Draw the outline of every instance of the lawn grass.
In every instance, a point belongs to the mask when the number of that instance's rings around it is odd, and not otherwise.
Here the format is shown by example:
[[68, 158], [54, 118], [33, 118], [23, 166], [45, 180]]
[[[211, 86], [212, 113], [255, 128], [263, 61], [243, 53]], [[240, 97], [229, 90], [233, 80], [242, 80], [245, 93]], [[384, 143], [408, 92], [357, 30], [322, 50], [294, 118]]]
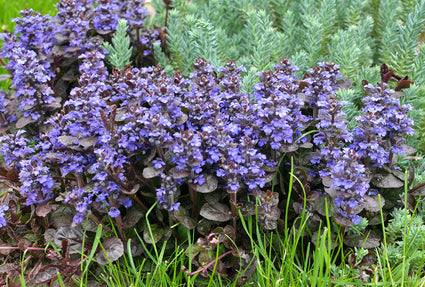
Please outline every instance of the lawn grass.
[[38, 0], [16, 0], [12, 1], [6, 0], [0, 0], [0, 26], [2, 31], [6, 30], [10, 31], [13, 27], [14, 23], [9, 20], [19, 16], [20, 11], [26, 8], [30, 8], [41, 13], [46, 14], [55, 15], [57, 11], [54, 5], [58, 2], [57, 1], [47, 0], [40, 1]]

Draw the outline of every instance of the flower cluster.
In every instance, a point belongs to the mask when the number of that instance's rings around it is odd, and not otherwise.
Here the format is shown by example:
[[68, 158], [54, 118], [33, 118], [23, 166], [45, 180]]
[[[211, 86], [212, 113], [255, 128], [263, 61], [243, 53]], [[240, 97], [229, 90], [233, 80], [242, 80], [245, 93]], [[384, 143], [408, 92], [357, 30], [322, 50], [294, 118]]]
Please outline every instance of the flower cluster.
[[356, 150], [364, 159], [365, 165], [371, 168], [379, 168], [391, 161], [391, 153], [404, 153], [404, 148], [400, 145], [405, 142], [404, 134], [413, 135], [413, 120], [408, 118], [407, 115], [411, 108], [411, 105], [401, 105], [399, 99], [392, 96], [393, 91], [386, 88], [386, 84], [382, 83], [375, 87], [370, 84], [365, 85], [364, 88], [367, 94], [363, 99], [364, 106], [363, 111], [364, 113], [356, 118], [358, 127], [353, 130], [354, 138], [352, 148]]
[[144, 0], [130, 0], [126, 1], [110, 0], [100, 0], [98, 4], [94, 9], [94, 13], [93, 24], [95, 29], [103, 33], [115, 30], [119, 19], [123, 18], [127, 20], [129, 25], [131, 29], [140, 27], [144, 25], [144, 20], [149, 14], [149, 10], [144, 7]]
[[9, 126], [12, 122], [16, 121], [16, 116], [10, 111], [6, 107], [12, 103], [7, 99], [4, 91], [0, 91], [0, 131], [4, 132], [8, 130]]
[[4, 45], [0, 56], [9, 59], [7, 67], [13, 77], [12, 82], [16, 91], [15, 95], [19, 102], [19, 109], [24, 111], [24, 118], [30, 118], [29, 122], [33, 122], [38, 120], [43, 117], [45, 112], [56, 107], [55, 103], [54, 92], [51, 88], [50, 83], [55, 74], [51, 70], [50, 62], [46, 58], [50, 53], [55, 41], [54, 34], [55, 27], [50, 16], [43, 16], [39, 13], [26, 9], [21, 12], [22, 18], [14, 19], [16, 25], [14, 34], [8, 33], [1, 34]]
[[343, 78], [339, 71], [339, 66], [333, 63], [321, 62], [318, 66], [308, 70], [303, 79], [307, 86], [303, 90], [305, 96], [308, 100], [309, 105], [313, 106], [313, 119], [317, 118], [317, 110], [322, 104], [327, 102], [330, 94], [334, 94], [337, 88], [338, 88], [335, 84], [338, 79]]
[[0, 228], [3, 227], [5, 227], [7, 224], [5, 217], [5, 213], [9, 208], [9, 207], [5, 205], [1, 205], [3, 206], [0, 206]]
[[[358, 223], [363, 198], [369, 189], [370, 174], [366, 173], [371, 161], [375, 168], [389, 162], [390, 154], [400, 152], [405, 134], [413, 133], [411, 120], [407, 119], [408, 106], [402, 106], [382, 85], [377, 88], [367, 86], [368, 95], [364, 100], [364, 114], [357, 119], [359, 124], [353, 135], [348, 130], [341, 104], [336, 97], [336, 82], [341, 77], [337, 64], [325, 63], [307, 71], [302, 81], [293, 74], [297, 69], [285, 58], [271, 71], [259, 72], [259, 81], [251, 94], [241, 92], [242, 74], [246, 69], [231, 61], [217, 69], [203, 59], [195, 60], [189, 79], [178, 73], [168, 76], [160, 66], [139, 68], [129, 66], [109, 72], [105, 64], [106, 51], [102, 45], [121, 17], [127, 19], [132, 37], [137, 37], [133, 44], [148, 48], [158, 33], [153, 32], [149, 41], [139, 31], [147, 14], [143, 1], [117, 1], [63, 0], [57, 6], [59, 11], [54, 21], [29, 10], [23, 11], [24, 19], [18, 20], [15, 34], [4, 34], [5, 46], [1, 55], [7, 58], [17, 92], [15, 96], [26, 120], [19, 119], [15, 126], [24, 130], [2, 136], [0, 148], [8, 168], [15, 168], [20, 177], [16, 187], [26, 199], [28, 205], [44, 203], [59, 194], [56, 199], [74, 207], [74, 222], [78, 224], [90, 212], [107, 213], [114, 218], [124, 215], [125, 209], [136, 202], [146, 209], [157, 200], [159, 207], [169, 211], [158, 211], [183, 223], [186, 206], [191, 206], [193, 217], [198, 211], [207, 219], [220, 217], [223, 221], [236, 217], [239, 206], [256, 206], [266, 229], [275, 228], [280, 214], [278, 194], [262, 190], [271, 187], [273, 175], [279, 169], [282, 175], [286, 167], [277, 163], [288, 154], [294, 158], [297, 151], [313, 154], [311, 163], [322, 188], [334, 201], [340, 215]], [[0, 93], [0, 122], [3, 127], [15, 119], [7, 111], [6, 97]], [[218, 202], [224, 208], [219, 215], [211, 213], [211, 205]], [[305, 178], [300, 178], [300, 183], [309, 193], [309, 178], [305, 171]], [[314, 125], [318, 131], [311, 137], [302, 134]], [[60, 109], [54, 97], [55, 93], [62, 96]], [[205, 201], [206, 210], [196, 206]], [[296, 159], [295, 164], [304, 164], [302, 159]], [[142, 52], [135, 48], [138, 59]], [[280, 183], [286, 185], [284, 175]], [[224, 205], [226, 197], [229, 205]]]
[[302, 129], [304, 130], [307, 119], [301, 112], [304, 102], [298, 97], [297, 92], [298, 88], [297, 79], [292, 73], [287, 74], [286, 70], [282, 67], [284, 64], [276, 68], [276, 72], [266, 72], [260, 73], [260, 81], [254, 89], [256, 91], [255, 98], [256, 102], [255, 109], [258, 111], [255, 125], [262, 127], [262, 132], [260, 135], [260, 146], [268, 142], [272, 149], [284, 152], [288, 150], [288, 146], [293, 146], [297, 138], [301, 136]]
[[84, 51], [84, 47], [86, 42], [87, 37], [87, 33], [90, 28], [90, 13], [91, 7], [87, 5], [87, 0], [68, 0], [64, 1], [59, 1], [56, 7], [59, 10], [55, 18], [58, 24], [57, 33], [63, 36], [68, 42], [66, 45], [66, 52], [73, 52]]
[[29, 140], [22, 135], [26, 132], [23, 130], [19, 130], [16, 134], [12, 135], [13, 134], [8, 134], [0, 138], [0, 143], [2, 144], [0, 148], [0, 152], [3, 154], [6, 165], [9, 169], [14, 163], [18, 169], [20, 161], [25, 159], [28, 155], [33, 153], [35, 150], [28, 146]]
[[332, 172], [332, 168], [335, 164], [335, 161], [341, 157], [343, 147], [348, 143], [352, 141], [352, 135], [348, 130], [346, 123], [345, 116], [342, 110], [343, 102], [339, 102], [335, 93], [336, 89], [335, 84], [336, 79], [341, 77], [338, 66], [331, 63], [319, 63], [319, 66], [309, 70], [304, 79], [309, 85], [303, 90], [307, 96], [311, 105], [312, 105], [316, 115], [314, 118], [319, 120], [316, 126], [318, 131], [313, 138], [313, 143], [320, 148], [319, 153], [312, 158], [312, 164], [318, 164], [322, 162], [325, 166], [319, 172], [321, 177], [329, 176]]
[[21, 189], [22, 195], [27, 195], [26, 204], [29, 205], [43, 203], [50, 199], [55, 195], [51, 192], [54, 186], [54, 181], [52, 177], [48, 166], [45, 166], [41, 160], [40, 160], [35, 156], [28, 160], [24, 160], [20, 161], [21, 168], [19, 174], [19, 179], [22, 184]]
[[362, 203], [365, 196], [369, 189], [369, 180], [371, 179], [366, 176], [366, 169], [364, 165], [359, 163], [360, 157], [354, 150], [348, 148], [344, 148], [341, 156], [332, 167], [332, 172], [330, 176], [333, 182], [327, 192], [334, 200], [334, 202], [338, 209], [339, 214], [346, 218], [350, 218], [354, 224], [360, 224], [361, 218], [357, 215], [362, 209], [360, 203]]

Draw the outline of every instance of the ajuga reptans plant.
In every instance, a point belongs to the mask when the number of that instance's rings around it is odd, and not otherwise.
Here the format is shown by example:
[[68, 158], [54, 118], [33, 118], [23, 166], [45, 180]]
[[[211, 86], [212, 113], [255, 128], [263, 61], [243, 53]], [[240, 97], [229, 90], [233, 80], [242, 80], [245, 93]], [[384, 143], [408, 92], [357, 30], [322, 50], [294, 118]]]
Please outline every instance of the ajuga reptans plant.
[[[33, 274], [26, 274], [38, 284], [55, 279], [58, 272], [72, 276], [79, 268], [57, 267], [58, 261], [75, 263], [76, 250], [88, 252], [91, 242], [83, 236], [82, 226], [89, 232], [95, 232], [94, 223], [103, 223], [109, 214], [122, 240], [106, 238], [103, 244], [111, 245], [110, 260], [117, 260], [123, 252], [123, 242], [136, 231], [142, 233], [146, 244], [182, 239], [170, 230], [178, 224], [197, 233], [198, 239], [193, 246], [200, 252], [193, 255], [192, 262], [200, 268], [201, 275], [208, 275], [211, 265], [203, 265], [205, 257], [222, 242], [225, 249], [217, 260], [222, 275], [236, 276], [235, 270], [246, 269], [245, 280], [252, 274], [256, 260], [248, 248], [240, 217], [255, 216], [264, 232], [278, 228], [283, 219], [293, 223], [295, 218], [282, 218], [282, 202], [290, 202], [287, 208], [309, 216], [309, 228], [314, 232], [327, 213], [324, 207], [328, 200], [331, 215], [339, 226], [352, 226], [364, 218], [372, 218], [380, 208], [377, 193], [381, 194], [391, 209], [397, 202], [404, 178], [397, 169], [397, 154], [403, 152], [404, 137], [412, 132], [413, 122], [406, 116], [411, 107], [400, 104], [397, 93], [388, 88], [389, 82], [396, 79], [398, 91], [402, 81], [383, 65], [381, 71], [381, 81], [376, 86], [363, 82], [364, 96], [361, 113], [356, 119], [356, 128], [350, 131], [336, 92], [343, 83], [337, 64], [322, 62], [299, 78], [295, 74], [298, 69], [285, 58], [270, 70], [258, 72], [258, 82], [249, 94], [241, 90], [245, 68], [231, 61], [218, 68], [202, 58], [194, 59], [192, 72], [188, 77], [179, 72], [168, 75], [159, 65], [152, 66], [146, 52], [157, 39], [155, 31], [144, 31], [142, 19], [148, 14], [140, 1], [60, 1], [58, 16], [51, 18], [26, 9], [14, 33], [2, 34], [6, 45], [0, 54], [9, 60], [8, 67], [13, 79], [11, 92], [3, 94], [1, 111], [2, 125], [1, 150], [5, 162], [0, 171], [4, 184], [10, 188], [0, 200], [0, 224], [12, 241], [22, 235], [20, 230], [13, 230], [22, 219], [22, 210], [32, 209], [29, 221], [35, 234], [71, 250], [58, 257], [45, 257], [54, 261]], [[291, 193], [288, 185], [293, 176], [298, 177]], [[396, 199], [387, 197], [389, 187]]]

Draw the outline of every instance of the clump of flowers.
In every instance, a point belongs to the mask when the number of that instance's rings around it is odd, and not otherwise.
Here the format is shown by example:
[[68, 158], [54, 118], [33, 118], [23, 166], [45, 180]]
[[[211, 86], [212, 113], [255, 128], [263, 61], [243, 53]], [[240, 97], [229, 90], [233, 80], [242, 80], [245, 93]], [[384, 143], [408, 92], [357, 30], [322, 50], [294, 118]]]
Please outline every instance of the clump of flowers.
[[[137, 66], [111, 67], [105, 61], [107, 53], [102, 42], [108, 41], [120, 18], [126, 18], [134, 47], [140, 47], [140, 31], [146, 12], [141, 1], [78, 1], [68, 0], [59, 2], [56, 21], [31, 11], [23, 11], [24, 20], [18, 20], [17, 32], [3, 35], [5, 46], [1, 55], [9, 60], [8, 68], [12, 75], [15, 93], [0, 95], [0, 112], [3, 135], [0, 140], [6, 168], [16, 172], [18, 177], [7, 177], [7, 170], [0, 169], [1, 176], [18, 195], [7, 195], [11, 211], [15, 200], [36, 207], [36, 215], [53, 217], [54, 201], [68, 207], [75, 226], [90, 218], [101, 223], [105, 214], [113, 218], [122, 238], [126, 238], [126, 229], [135, 225], [147, 213], [155, 218], [155, 240], [169, 240], [170, 228], [177, 222], [189, 229], [195, 229], [215, 242], [220, 231], [239, 243], [239, 216], [250, 216], [258, 212], [258, 219], [264, 230], [277, 229], [281, 214], [279, 197], [289, 196], [288, 187], [294, 186], [298, 193], [284, 202], [309, 201], [308, 212], [320, 211], [314, 205], [324, 198], [331, 198], [333, 208], [332, 214], [339, 225], [347, 226], [360, 223], [363, 209], [376, 210], [373, 195], [380, 186], [371, 184], [373, 176], [384, 167], [391, 171], [392, 155], [401, 152], [405, 135], [413, 133], [412, 122], [407, 116], [410, 107], [400, 105], [383, 82], [376, 87], [365, 84], [364, 113], [357, 118], [358, 126], [352, 132], [347, 128], [342, 106], [336, 95], [337, 82], [341, 77], [338, 64], [322, 63], [306, 72], [302, 81], [293, 74], [297, 69], [285, 58], [270, 71], [260, 72], [258, 83], [250, 94], [241, 92], [242, 73], [246, 70], [230, 60], [224, 67], [216, 68], [202, 58], [195, 60], [193, 73], [187, 79], [178, 72], [168, 76], [160, 66]], [[21, 110], [16, 125], [10, 110], [12, 101], [18, 101]], [[6, 206], [0, 208], [0, 227], [5, 225]], [[298, 172], [296, 183], [291, 179], [296, 175], [287, 171], [291, 163]], [[223, 226], [213, 231], [200, 225], [204, 223]], [[144, 51], [135, 49], [135, 58], [140, 57]], [[61, 229], [56, 226], [55, 236], [60, 237]]]
[[[34, 122], [45, 116], [44, 113], [54, 108], [56, 101], [54, 97], [54, 93], [49, 84], [54, 76], [50, 68], [51, 66], [50, 62], [46, 59], [46, 55], [50, 54], [55, 41], [54, 34], [54, 25], [50, 16], [43, 16], [39, 13], [32, 10], [27, 9], [22, 11], [23, 18], [19, 19], [15, 19], [16, 25], [14, 34], [8, 33], [2, 34], [1, 40], [5, 43], [0, 56], [9, 59], [7, 67], [12, 75], [12, 82], [16, 90], [15, 96], [19, 102], [19, 108], [24, 114], [24, 118], [29, 118], [26, 122]], [[24, 123], [19, 125], [26, 125]]]
[[411, 109], [411, 105], [401, 105], [399, 100], [391, 95], [395, 92], [387, 88], [387, 83], [382, 83], [375, 87], [369, 83], [365, 85], [366, 96], [362, 100], [364, 104], [363, 110], [363, 114], [357, 117], [358, 127], [353, 130], [354, 138], [353, 147], [364, 159], [365, 165], [371, 168], [381, 168], [383, 165], [391, 162], [391, 158], [398, 153], [403, 154], [405, 151], [401, 145], [405, 142], [405, 134], [410, 135], [414, 135], [413, 124], [413, 120], [408, 118], [408, 113]]

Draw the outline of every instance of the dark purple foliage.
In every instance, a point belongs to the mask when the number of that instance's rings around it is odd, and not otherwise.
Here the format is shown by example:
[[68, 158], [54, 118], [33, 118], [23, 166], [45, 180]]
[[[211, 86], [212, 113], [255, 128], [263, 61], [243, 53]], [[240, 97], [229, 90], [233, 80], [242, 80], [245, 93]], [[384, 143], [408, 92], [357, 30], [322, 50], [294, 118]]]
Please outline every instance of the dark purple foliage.
[[[244, 68], [231, 61], [217, 69], [201, 58], [194, 61], [192, 74], [187, 78], [178, 72], [168, 76], [160, 66], [140, 67], [136, 64], [152, 51], [153, 41], [158, 41], [159, 31], [142, 31], [143, 21], [148, 14], [143, 1], [115, 1], [63, 0], [58, 3], [58, 14], [54, 19], [28, 10], [23, 11], [14, 34], [6, 33], [2, 35], [5, 45], [0, 55], [7, 59], [15, 93], [0, 93], [0, 151], [3, 155], [6, 168], [0, 168], [0, 176], [16, 194], [7, 192], [8, 205], [0, 205], [0, 227], [17, 226], [17, 205], [31, 206], [31, 225], [37, 226], [32, 214], [54, 221], [56, 245], [62, 245], [62, 255], [49, 254], [49, 259], [58, 262], [42, 267], [36, 278], [40, 282], [52, 281], [59, 272], [76, 274], [77, 270], [68, 255], [70, 247], [86, 248], [80, 243], [82, 230], [68, 225], [85, 223], [92, 220], [102, 224], [109, 214], [123, 239], [127, 237], [126, 229], [149, 217], [153, 219], [152, 228], [142, 230], [144, 241], [149, 244], [178, 235], [170, 229], [176, 222], [203, 235], [197, 243], [198, 253], [212, 250], [221, 242], [229, 249], [237, 242], [243, 242], [238, 216], [254, 216], [265, 230], [277, 229], [281, 222], [281, 208], [291, 203], [296, 213], [309, 212], [309, 228], [316, 233], [318, 226], [310, 223], [321, 221], [326, 214], [332, 215], [341, 226], [355, 225], [381, 208], [372, 196], [390, 186], [394, 189], [401, 187], [398, 178], [389, 183], [379, 183], [378, 178], [392, 176], [395, 155], [404, 151], [405, 136], [413, 133], [413, 121], [408, 118], [409, 106], [401, 105], [384, 83], [364, 86], [363, 113], [357, 117], [357, 127], [350, 132], [336, 92], [341, 75], [337, 64], [323, 63], [307, 71], [301, 81], [294, 73], [297, 69], [286, 58], [271, 70], [258, 73], [259, 81], [250, 95], [241, 91]], [[132, 64], [119, 70], [105, 65], [106, 52], [101, 43], [109, 41], [119, 18], [127, 18], [134, 51]], [[110, 255], [117, 259], [123, 254], [122, 241], [111, 239]], [[66, 223], [58, 221], [53, 212], [58, 208], [67, 208]], [[205, 276], [209, 265], [199, 261]], [[327, 199], [331, 199], [328, 212], [323, 210]], [[250, 262], [234, 264], [248, 269]], [[48, 223], [39, 228], [49, 230]], [[221, 256], [237, 252], [232, 249]], [[285, 218], [295, 224], [297, 219]], [[19, 111], [13, 111], [14, 105], [19, 106]], [[246, 253], [247, 261], [254, 258]], [[223, 264], [218, 269], [226, 271]]]

